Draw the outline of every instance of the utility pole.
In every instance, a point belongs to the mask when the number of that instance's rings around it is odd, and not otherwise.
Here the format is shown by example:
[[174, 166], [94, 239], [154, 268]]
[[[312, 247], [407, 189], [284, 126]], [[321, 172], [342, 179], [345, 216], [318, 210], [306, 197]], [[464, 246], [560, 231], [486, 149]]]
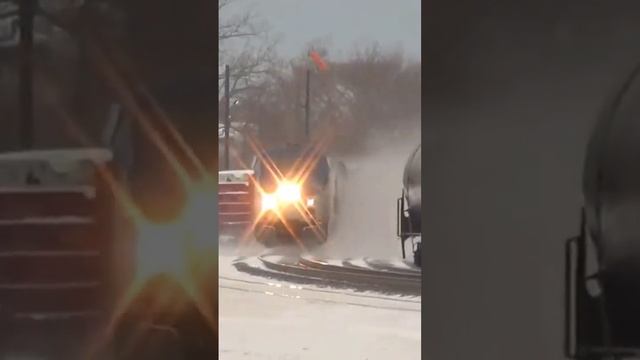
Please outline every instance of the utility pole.
[[310, 136], [309, 133], [309, 127], [310, 105], [310, 76], [311, 72], [309, 68], [307, 68], [306, 73], [306, 84], [305, 105], [305, 135], [308, 140]]
[[34, 140], [33, 83], [33, 29], [36, 0], [20, 0], [19, 15], [20, 43], [19, 45], [20, 53], [20, 81], [19, 85], [20, 97], [20, 136], [21, 146], [25, 149], [32, 149]]
[[225, 79], [224, 112], [225, 119], [224, 120], [224, 147], [225, 155], [224, 159], [225, 163], [224, 169], [228, 171], [230, 167], [229, 150], [229, 143], [230, 121], [230, 90], [229, 86], [230, 78], [230, 70], [229, 65], [225, 65]]

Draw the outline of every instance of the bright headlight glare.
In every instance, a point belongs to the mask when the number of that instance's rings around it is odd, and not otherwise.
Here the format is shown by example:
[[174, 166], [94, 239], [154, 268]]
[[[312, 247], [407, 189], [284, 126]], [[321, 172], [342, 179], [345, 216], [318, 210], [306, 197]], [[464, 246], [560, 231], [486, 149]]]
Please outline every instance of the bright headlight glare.
[[275, 210], [277, 207], [277, 198], [272, 194], [263, 194], [262, 197], [262, 208], [261, 206], [263, 213], [264, 211]]
[[279, 184], [276, 194], [279, 202], [290, 203], [296, 202], [301, 200], [301, 186], [298, 184], [290, 182], [283, 182]]
[[306, 202], [307, 207], [313, 207], [315, 204], [315, 199], [313, 198], [308, 198]]

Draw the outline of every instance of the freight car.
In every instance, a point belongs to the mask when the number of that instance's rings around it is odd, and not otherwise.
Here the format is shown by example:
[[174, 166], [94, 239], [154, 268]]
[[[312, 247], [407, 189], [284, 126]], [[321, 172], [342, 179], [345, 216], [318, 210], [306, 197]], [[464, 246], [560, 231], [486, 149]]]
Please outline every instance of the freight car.
[[567, 241], [565, 247], [565, 354], [567, 358], [584, 359], [610, 359], [637, 358], [640, 354], [640, 223], [638, 219], [640, 212], [640, 168], [638, 164], [640, 153], [640, 67], [631, 75], [617, 93], [606, 103], [588, 144], [583, 176], [583, 190], [584, 198], [579, 235]]
[[397, 199], [397, 235], [400, 239], [401, 243], [403, 258], [406, 258], [405, 245], [407, 240], [411, 240], [413, 253], [413, 260], [415, 265], [421, 266], [421, 252], [422, 252], [421, 239], [421, 145], [419, 145], [413, 150], [406, 163], [403, 176], [403, 187], [401, 197]]

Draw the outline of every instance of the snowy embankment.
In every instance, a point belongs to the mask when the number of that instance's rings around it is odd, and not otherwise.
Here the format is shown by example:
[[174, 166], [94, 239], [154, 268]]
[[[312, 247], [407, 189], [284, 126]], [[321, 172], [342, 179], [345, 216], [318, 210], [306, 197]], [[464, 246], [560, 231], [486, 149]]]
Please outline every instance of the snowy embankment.
[[393, 297], [371, 293], [367, 294], [311, 287], [254, 277], [236, 271], [232, 264], [236, 257], [220, 255], [219, 299], [220, 359], [228, 360], [243, 359], [361, 359], [420, 359], [420, 298]]

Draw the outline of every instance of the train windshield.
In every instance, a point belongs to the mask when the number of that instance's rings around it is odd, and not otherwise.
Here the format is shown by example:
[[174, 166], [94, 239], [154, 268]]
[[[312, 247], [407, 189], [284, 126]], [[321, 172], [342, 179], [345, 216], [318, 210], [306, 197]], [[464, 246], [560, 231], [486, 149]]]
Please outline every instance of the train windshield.
[[[302, 151], [297, 150], [293, 151], [275, 151], [267, 152], [267, 157], [278, 170], [280, 174], [285, 177], [295, 176], [304, 167], [310, 162], [308, 156]], [[312, 185], [318, 187], [322, 187], [328, 182], [329, 170], [327, 159], [325, 156], [320, 156], [314, 159], [313, 164], [307, 179], [307, 185]], [[255, 171], [257, 180], [265, 190], [270, 191], [276, 188], [276, 178], [273, 176], [272, 171], [268, 170], [262, 162], [257, 162]]]

